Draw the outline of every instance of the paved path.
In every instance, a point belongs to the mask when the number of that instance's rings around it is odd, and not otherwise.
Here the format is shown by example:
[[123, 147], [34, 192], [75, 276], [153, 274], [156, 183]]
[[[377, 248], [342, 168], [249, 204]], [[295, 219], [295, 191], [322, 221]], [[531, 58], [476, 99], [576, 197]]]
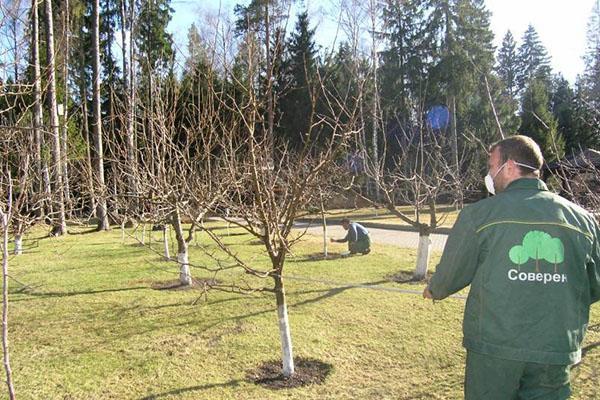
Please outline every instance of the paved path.
[[[395, 245], [402, 248], [417, 248], [419, 237], [417, 232], [413, 232], [373, 228], [367, 228], [371, 236], [372, 243]], [[430, 237], [432, 241], [432, 251], [442, 251], [446, 243], [447, 235], [443, 234], [432, 234]], [[342, 238], [347, 234], [341, 225], [329, 225], [327, 235], [337, 239]], [[308, 227], [307, 233], [316, 236], [322, 236], [323, 230], [321, 225], [312, 225]], [[297, 226], [300, 229], [306, 229], [308, 223], [298, 223]]]

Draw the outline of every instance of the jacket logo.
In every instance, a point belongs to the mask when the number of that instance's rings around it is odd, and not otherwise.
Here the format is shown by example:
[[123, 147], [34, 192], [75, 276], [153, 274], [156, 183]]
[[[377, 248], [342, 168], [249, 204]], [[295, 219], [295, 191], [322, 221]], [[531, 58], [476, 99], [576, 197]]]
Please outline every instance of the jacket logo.
[[509, 250], [509, 257], [512, 262], [517, 265], [520, 272], [520, 266], [526, 263], [531, 259], [535, 260], [536, 272], [540, 272], [540, 261], [544, 260], [554, 265], [554, 273], [557, 273], [557, 265], [564, 262], [564, 246], [562, 242], [559, 238], [554, 238], [545, 232], [534, 230], [528, 232], [524, 237], [521, 245], [516, 245]]

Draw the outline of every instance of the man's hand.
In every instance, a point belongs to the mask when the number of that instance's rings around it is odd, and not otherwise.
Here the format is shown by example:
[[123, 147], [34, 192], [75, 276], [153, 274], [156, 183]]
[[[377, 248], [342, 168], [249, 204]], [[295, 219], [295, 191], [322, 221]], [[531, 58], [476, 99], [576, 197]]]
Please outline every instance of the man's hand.
[[332, 243], [337, 241], [333, 238], [330, 238], [330, 240]]
[[433, 296], [429, 289], [428, 285], [424, 290], [422, 295], [424, 299], [433, 299]]

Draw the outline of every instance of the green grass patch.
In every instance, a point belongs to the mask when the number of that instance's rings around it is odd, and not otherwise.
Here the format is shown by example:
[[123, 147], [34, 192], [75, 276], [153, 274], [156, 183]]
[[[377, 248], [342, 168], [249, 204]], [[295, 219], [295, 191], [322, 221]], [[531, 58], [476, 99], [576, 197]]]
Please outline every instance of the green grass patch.
[[[366, 208], [358, 208], [354, 209], [342, 209], [328, 210], [326, 214], [327, 218], [332, 219], [340, 219], [346, 217], [359, 222], [374, 222], [386, 224], [408, 225], [407, 223], [396, 216], [386, 209]], [[438, 226], [451, 228], [454, 224], [457, 218], [459, 212], [454, 206], [444, 205], [440, 205], [437, 209], [436, 217]], [[410, 206], [401, 206], [397, 208], [407, 215], [410, 219], [416, 220], [414, 207]], [[430, 223], [429, 207], [425, 207], [421, 212], [419, 218], [420, 222], [428, 224]], [[310, 214], [306, 218], [321, 218], [320, 214]]]
[[[153, 233], [153, 242], [143, 247], [129, 237], [122, 243], [119, 229], [106, 233], [92, 233], [45, 239], [35, 233], [25, 241], [26, 255], [10, 259], [10, 276], [30, 286], [26, 288], [11, 280], [10, 309], [10, 346], [15, 388], [19, 399], [334, 399], [350, 398], [383, 399], [462, 399], [464, 352], [461, 343], [462, 300], [452, 299], [433, 304], [415, 295], [351, 288], [289, 279], [285, 280], [295, 355], [328, 363], [332, 369], [324, 384], [275, 391], [247, 381], [248, 373], [263, 363], [281, 357], [274, 298], [270, 293], [243, 295], [211, 290], [205, 299], [201, 290], [154, 290], [153, 285], [178, 278], [178, 267], [162, 259], [161, 233]], [[375, 244], [370, 255], [321, 261], [310, 258], [322, 248], [319, 237], [308, 237], [294, 249], [285, 269], [289, 275], [356, 284], [373, 284], [422, 291], [424, 283], [390, 283], [388, 277], [400, 271], [411, 272], [417, 252]], [[593, 306], [591, 322], [595, 325], [586, 338], [588, 349], [582, 364], [573, 370], [575, 399], [598, 399], [598, 374], [600, 362], [600, 306]], [[232, 227], [229, 233], [223, 228], [214, 230], [244, 258], [253, 265], [267, 268], [267, 257], [255, 239]], [[205, 253], [222, 257], [205, 233], [200, 233], [197, 242], [191, 244], [192, 275], [197, 278], [213, 278], [213, 274], [201, 267], [214, 267], [216, 262]], [[233, 268], [215, 276], [221, 281], [272, 287], [269, 281], [252, 278]]]

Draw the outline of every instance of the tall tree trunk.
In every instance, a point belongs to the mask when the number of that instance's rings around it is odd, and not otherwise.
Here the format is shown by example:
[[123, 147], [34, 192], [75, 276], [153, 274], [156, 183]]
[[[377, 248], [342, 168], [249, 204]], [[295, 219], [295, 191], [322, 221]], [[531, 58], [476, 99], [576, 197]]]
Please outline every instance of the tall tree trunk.
[[[137, 172], [135, 149], [135, 137], [133, 128], [134, 114], [134, 103], [133, 78], [133, 18], [128, 19], [127, 12], [127, 0], [121, 0], [121, 40], [123, 44], [121, 48], [121, 57], [123, 64], [123, 83], [125, 94], [125, 119], [122, 124], [125, 128], [127, 160], [127, 168], [130, 192], [136, 195], [137, 189], [136, 170]], [[129, 40], [127, 40], [127, 28], [129, 28]], [[133, 11], [133, 3], [130, 6]], [[129, 62], [126, 61], [129, 56]]]
[[372, 30], [372, 55], [371, 53], [372, 61], [373, 87], [372, 112], [372, 154], [374, 173], [373, 175], [374, 179], [373, 183], [374, 187], [373, 193], [377, 201], [380, 199], [380, 184], [379, 179], [380, 177], [378, 151], [378, 113], [379, 109], [378, 74], [378, 59], [376, 35], [377, 35], [376, 30], [377, 26], [376, 19], [377, 19], [376, 6], [373, 0], [371, 0], [370, 10]]
[[287, 378], [293, 375], [295, 371], [294, 364], [292, 342], [285, 293], [282, 276], [281, 275], [281, 269], [278, 269], [279, 272], [273, 276], [275, 283], [275, 291], [277, 310], [279, 331], [281, 340], [283, 376]]
[[95, 156], [95, 170], [99, 195], [97, 200], [96, 215], [98, 222], [97, 230], [110, 230], [108, 219], [105, 178], [104, 173], [103, 143], [102, 134], [100, 100], [100, 56], [99, 33], [99, 0], [94, 0], [93, 7], [92, 37], [93, 39], [93, 94], [92, 104], [93, 110], [93, 127], [94, 145], [96, 153]]
[[9, 399], [14, 400], [15, 398], [15, 393], [12, 380], [12, 372], [10, 364], [8, 332], [8, 261], [9, 257], [8, 250], [9, 226], [9, 221], [12, 205], [11, 201], [12, 197], [12, 191], [10, 185], [10, 173], [9, 178], [8, 208], [5, 213], [4, 210], [0, 210], [0, 222], [3, 236], [2, 253], [2, 261], [3, 281], [2, 296], [3, 300], [2, 309], [2, 336], [3, 358], [4, 366], [6, 374], [6, 381], [8, 389]]
[[178, 208], [173, 213], [172, 222], [175, 233], [178, 248], [177, 253], [177, 260], [180, 266], [180, 281], [181, 285], [188, 286], [192, 284], [192, 280], [189, 263], [188, 244], [184, 238], [183, 229], [181, 222], [181, 218]]
[[85, 84], [83, 81], [80, 88], [82, 100], [81, 104], [82, 112], [82, 126], [86, 147], [86, 155], [87, 183], [90, 200], [90, 208], [95, 214], [96, 204], [96, 200], [94, 195], [95, 187], [93, 180], [93, 165], [91, 153], [90, 133], [89, 129], [88, 120], [87, 95], [87, 91], [85, 88]]
[[46, 20], [47, 46], [48, 74], [48, 103], [52, 136], [52, 176], [54, 180], [55, 186], [53, 193], [55, 200], [55, 207], [54, 212], [58, 214], [53, 230], [53, 234], [57, 236], [67, 233], [63, 185], [63, 173], [61, 148], [59, 128], [59, 123], [57, 111], [56, 84], [56, 73], [54, 47], [54, 41], [52, 0], [45, 0]]
[[[33, 116], [34, 157], [36, 176], [36, 186], [35, 190], [40, 194], [45, 193], [46, 198], [50, 198], [49, 183], [48, 170], [45, 162], [42, 158], [42, 136], [41, 132], [43, 111], [42, 108], [41, 83], [40, 58], [39, 51], [39, 31], [38, 0], [32, 0], [31, 11], [31, 44], [32, 58], [34, 77], [34, 93]], [[44, 207], [42, 204], [36, 211], [36, 216], [40, 218], [44, 215]]]
[[69, 0], [64, 0], [65, 26], [65, 46], [63, 71], [64, 87], [63, 112], [62, 117], [62, 130], [61, 151], [63, 159], [64, 196], [68, 211], [69, 216], [71, 216], [71, 209], [72, 211], [70, 185], [68, 171], [68, 125], [67, 127], [68, 117], [69, 83], [68, 85], [69, 76], [68, 74], [70, 46], [70, 35]]

